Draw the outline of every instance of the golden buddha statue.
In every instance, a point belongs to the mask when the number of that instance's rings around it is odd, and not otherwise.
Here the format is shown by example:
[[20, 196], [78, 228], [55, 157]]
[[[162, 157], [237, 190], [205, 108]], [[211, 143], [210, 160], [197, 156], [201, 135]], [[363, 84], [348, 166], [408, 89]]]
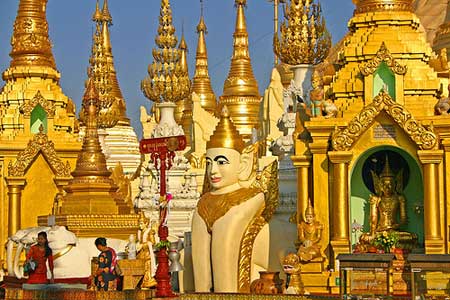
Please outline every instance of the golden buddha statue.
[[315, 258], [322, 257], [321, 248], [320, 243], [324, 227], [321, 223], [315, 220], [315, 215], [313, 207], [310, 200], [305, 211], [305, 216], [304, 221], [302, 221], [297, 225], [298, 231], [298, 256], [302, 262], [309, 262]]
[[[370, 232], [361, 235], [360, 240], [361, 244], [371, 244], [378, 233], [395, 231], [398, 235], [399, 239], [399, 246], [403, 248], [412, 248], [417, 242], [417, 235], [399, 230], [400, 225], [407, 225], [406, 199], [402, 194], [403, 186], [403, 170], [400, 170], [395, 176], [390, 167], [388, 157], [386, 156], [385, 164], [382, 171], [378, 176], [375, 171], [371, 171], [375, 190], [375, 195], [370, 195], [369, 199], [370, 209], [369, 211], [370, 215]], [[399, 215], [399, 223], [397, 220], [397, 215]]]
[[[268, 265], [270, 235], [267, 223], [275, 207], [271, 201], [276, 201], [270, 195], [271, 188], [265, 189], [254, 185], [246, 186], [242, 183], [249, 180], [254, 172], [254, 145], [246, 147], [242, 137], [231, 120], [225, 106], [220, 120], [207, 144], [206, 157], [207, 164], [206, 168], [204, 193], [198, 203], [192, 219], [192, 252], [198, 254], [193, 256], [193, 265], [195, 288], [195, 292], [249, 292], [250, 281], [258, 278], [258, 271], [267, 271]], [[278, 186], [273, 186], [273, 190], [278, 190]]]

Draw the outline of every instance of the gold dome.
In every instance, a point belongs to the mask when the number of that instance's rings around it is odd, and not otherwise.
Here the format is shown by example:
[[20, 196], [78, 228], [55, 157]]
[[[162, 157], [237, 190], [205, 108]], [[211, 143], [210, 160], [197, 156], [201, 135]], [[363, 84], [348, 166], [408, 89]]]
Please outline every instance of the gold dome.
[[413, 5], [413, 0], [353, 0], [354, 4], [356, 5], [355, 14], [372, 12], [387, 11], [407, 11], [414, 12]]

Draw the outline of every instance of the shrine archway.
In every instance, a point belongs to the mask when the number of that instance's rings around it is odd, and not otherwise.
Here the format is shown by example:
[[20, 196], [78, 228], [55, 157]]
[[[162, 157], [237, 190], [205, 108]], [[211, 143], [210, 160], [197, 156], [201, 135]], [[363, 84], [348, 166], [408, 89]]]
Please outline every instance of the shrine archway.
[[406, 199], [406, 208], [408, 220], [407, 224], [400, 227], [401, 231], [416, 233], [419, 238], [419, 247], [423, 247], [424, 239], [424, 190], [422, 172], [418, 161], [406, 151], [400, 148], [386, 145], [372, 148], [362, 153], [355, 163], [351, 172], [350, 183], [350, 201], [349, 205], [350, 215], [349, 225], [351, 236], [351, 243], [353, 247], [358, 240], [361, 231], [358, 225], [362, 225], [362, 232], [369, 232], [369, 219], [370, 217], [368, 200], [370, 195], [375, 193], [373, 186], [373, 180], [370, 170], [374, 171], [379, 174], [385, 163], [385, 157], [387, 156], [393, 173], [397, 174], [403, 168], [403, 194]]

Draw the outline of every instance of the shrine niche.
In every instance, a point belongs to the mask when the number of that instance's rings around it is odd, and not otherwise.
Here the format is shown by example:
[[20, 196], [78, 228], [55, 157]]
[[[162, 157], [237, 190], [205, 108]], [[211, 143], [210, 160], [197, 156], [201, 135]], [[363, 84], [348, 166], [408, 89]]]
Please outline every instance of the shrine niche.
[[62, 193], [62, 188], [68, 181], [71, 177], [70, 173], [71, 169], [69, 162], [64, 163], [58, 156], [54, 148], [54, 144], [43, 131], [43, 126], [40, 126], [40, 132], [33, 137], [28, 143], [27, 147], [18, 154], [14, 162], [10, 161], [8, 165], [8, 174], [6, 181], [8, 190], [9, 208], [8, 216], [9, 220], [8, 233], [13, 233], [24, 226], [36, 226], [38, 215], [49, 215], [52, 211], [53, 201], [56, 194]]

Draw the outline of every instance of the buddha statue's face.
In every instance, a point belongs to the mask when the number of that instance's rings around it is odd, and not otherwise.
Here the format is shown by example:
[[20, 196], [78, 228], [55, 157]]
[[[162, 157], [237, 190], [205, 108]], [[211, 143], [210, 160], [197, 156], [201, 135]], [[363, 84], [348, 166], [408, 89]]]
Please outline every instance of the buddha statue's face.
[[310, 224], [312, 224], [314, 220], [314, 214], [313, 214], [307, 213], [309, 214], [305, 214], [305, 223]]
[[383, 177], [381, 181], [381, 186], [383, 194], [387, 196], [391, 196], [393, 193], [393, 189], [394, 185], [393, 178], [389, 177]]
[[237, 151], [232, 149], [222, 148], [212, 148], [206, 150], [206, 169], [207, 177], [212, 187], [213, 191], [219, 191], [225, 188], [233, 185], [239, 183], [240, 156], [242, 155]]

